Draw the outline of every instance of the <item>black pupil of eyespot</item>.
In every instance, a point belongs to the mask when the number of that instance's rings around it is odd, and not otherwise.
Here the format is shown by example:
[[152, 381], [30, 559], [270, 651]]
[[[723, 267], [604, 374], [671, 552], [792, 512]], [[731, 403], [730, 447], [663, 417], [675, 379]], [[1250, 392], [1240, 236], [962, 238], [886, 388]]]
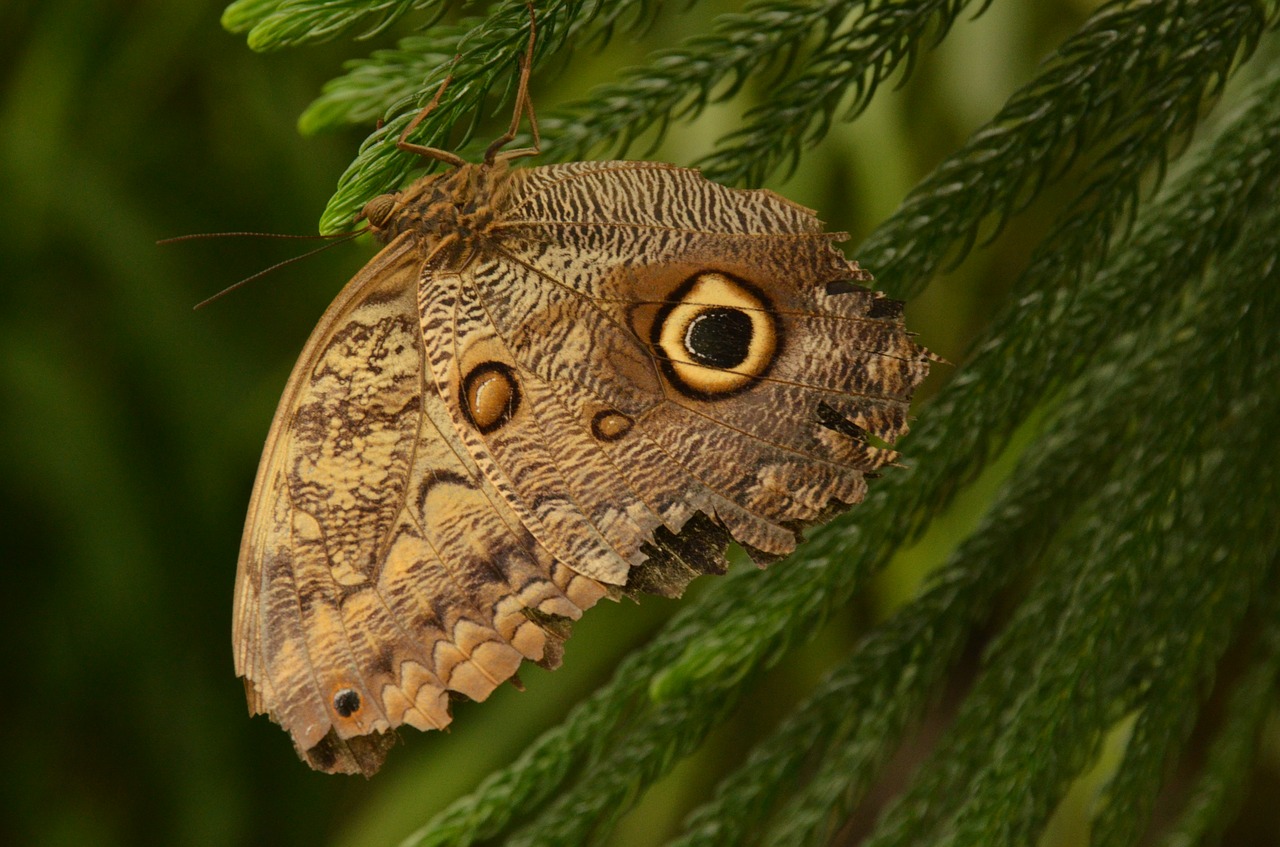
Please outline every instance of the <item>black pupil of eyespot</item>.
[[752, 322], [750, 316], [737, 309], [720, 307], [709, 309], [695, 316], [686, 330], [685, 345], [690, 356], [698, 364], [721, 368], [731, 368], [739, 365], [747, 359], [752, 336]]

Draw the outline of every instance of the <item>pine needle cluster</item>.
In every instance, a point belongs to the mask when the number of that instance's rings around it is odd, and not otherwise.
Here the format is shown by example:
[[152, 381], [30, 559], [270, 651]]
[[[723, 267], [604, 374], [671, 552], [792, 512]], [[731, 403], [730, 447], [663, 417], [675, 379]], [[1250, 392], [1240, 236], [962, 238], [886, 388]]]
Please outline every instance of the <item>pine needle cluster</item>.
[[[979, 627], [995, 628], [976, 678], [936, 747], [878, 820], [866, 844], [1034, 844], [1071, 784], [1095, 762], [1106, 738], [1123, 736], [1122, 754], [1092, 808], [1092, 845], [1209, 843], [1231, 820], [1280, 682], [1280, 208], [1280, 69], [1273, 61], [1280, 6], [1275, 0], [1117, 0], [1102, 5], [965, 144], [933, 170], [855, 253], [909, 297], [1071, 173], [1075, 196], [1038, 246], [974, 348], [901, 445], [911, 464], [878, 481], [864, 505], [819, 531], [784, 566], [731, 576], [686, 605], [661, 633], [631, 654], [604, 685], [515, 760], [421, 828], [412, 845], [601, 843], [636, 800], [722, 722], [759, 676], [804, 642], [1007, 446], [1016, 431], [1031, 439], [978, 525], [910, 603], [869, 633], [686, 820], [677, 845], [827, 844], [884, 775], [884, 766], [939, 696]], [[985, 9], [977, 0], [755, 0], [580, 101], [543, 116], [545, 159], [617, 154], [755, 80], [786, 80], [701, 165], [715, 180], [748, 185], [793, 164], [837, 122], [856, 118], [890, 75], [910, 75], [914, 57], [940, 42], [960, 15]], [[437, 145], [507, 90], [530, 24], [523, 2], [501, 0], [483, 16], [431, 27], [349, 65], [302, 118], [308, 130], [385, 118], [342, 179], [321, 226], [340, 230], [369, 196], [396, 187], [416, 164], [392, 143], [452, 67], [450, 96], [413, 137]], [[445, 4], [429, 0], [238, 0], [223, 19], [259, 50], [381, 29], [410, 11], [433, 23]], [[538, 60], [651, 23], [663, 10], [646, 0], [552, 0], [538, 4]], [[1216, 685], [1226, 705], [1173, 820], [1151, 833], [1154, 805]], [[1250, 76], [1229, 115], [1213, 111], [1229, 79]]]

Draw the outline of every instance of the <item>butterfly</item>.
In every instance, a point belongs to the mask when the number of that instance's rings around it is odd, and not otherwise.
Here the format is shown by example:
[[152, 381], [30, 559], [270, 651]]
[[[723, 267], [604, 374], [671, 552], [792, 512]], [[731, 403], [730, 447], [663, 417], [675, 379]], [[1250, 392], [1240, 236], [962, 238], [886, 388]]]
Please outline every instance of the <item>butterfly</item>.
[[[761, 565], [788, 555], [808, 528], [862, 500], [867, 481], [898, 456], [888, 445], [906, 431], [909, 401], [934, 357], [903, 328], [902, 303], [866, 288], [871, 275], [837, 251], [814, 213], [772, 192], [723, 188], [690, 169], [654, 162], [610, 161], [512, 168], [513, 161], [538, 153], [540, 141], [528, 90], [533, 44], [532, 25], [510, 127], [476, 164], [407, 138], [439, 102], [448, 80], [399, 137], [399, 149], [447, 165], [446, 170], [369, 201], [357, 217], [385, 247], [344, 288], [321, 318], [292, 372], [269, 432], [250, 503], [236, 579], [232, 646], [252, 714], [267, 713], [288, 731], [301, 758], [318, 771], [372, 774], [381, 766], [400, 726], [439, 730], [450, 722], [449, 697], [483, 700], [528, 661], [555, 668], [571, 623], [602, 598], [649, 593], [677, 597], [696, 574], [724, 572], [726, 546], [736, 541]], [[532, 147], [508, 150], [525, 115], [532, 131]]]

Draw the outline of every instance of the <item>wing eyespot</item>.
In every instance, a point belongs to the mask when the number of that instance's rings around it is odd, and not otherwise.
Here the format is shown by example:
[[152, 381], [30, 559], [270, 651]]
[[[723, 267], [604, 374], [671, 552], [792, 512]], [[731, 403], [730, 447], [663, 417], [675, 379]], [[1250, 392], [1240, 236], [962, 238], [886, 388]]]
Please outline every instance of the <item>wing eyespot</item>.
[[631, 430], [635, 421], [630, 417], [612, 409], [605, 409], [596, 413], [591, 420], [590, 428], [593, 436], [599, 441], [610, 442], [619, 440]]
[[747, 389], [768, 372], [782, 350], [783, 330], [770, 299], [763, 291], [742, 279], [718, 271], [706, 271], [692, 276], [672, 292], [666, 303], [655, 316], [650, 340], [666, 379], [681, 393], [701, 400], [715, 400], [733, 396]]
[[469, 422], [481, 433], [487, 434], [498, 429], [513, 418], [521, 402], [520, 389], [512, 369], [502, 362], [487, 361], [471, 369], [463, 380], [461, 388], [461, 407]]
[[359, 693], [353, 689], [349, 688], [344, 688], [336, 693], [333, 698], [333, 706], [335, 711], [341, 716], [345, 718], [350, 717], [360, 710], [362, 704]]

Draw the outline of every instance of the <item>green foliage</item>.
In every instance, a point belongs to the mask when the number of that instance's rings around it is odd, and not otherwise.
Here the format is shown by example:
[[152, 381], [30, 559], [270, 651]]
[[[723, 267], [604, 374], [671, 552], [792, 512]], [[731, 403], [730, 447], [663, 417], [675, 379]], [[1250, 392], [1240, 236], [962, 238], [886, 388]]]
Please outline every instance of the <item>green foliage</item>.
[[360, 37], [367, 38], [378, 34], [408, 12], [442, 4], [437, 0], [384, 0], [377, 2], [362, 0], [237, 0], [226, 8], [222, 18], [223, 27], [233, 32], [247, 32], [248, 45], [253, 49], [265, 51], [332, 39], [352, 27], [368, 25]]
[[[798, 62], [795, 70], [773, 96], [747, 114], [748, 125], [722, 138], [721, 149], [705, 161], [704, 168], [709, 176], [730, 183], [762, 181], [783, 156], [789, 156], [794, 169], [804, 147], [824, 138], [843, 103], [851, 99], [840, 117], [850, 121], [864, 109], [880, 83], [903, 64], [908, 75], [917, 51], [933, 40], [941, 40], [960, 13], [972, 4], [979, 15], [991, 0], [976, 4], [968, 0], [932, 0], [905, 4], [867, 2], [851, 26], [842, 29], [832, 20], [824, 38]], [[833, 7], [828, 17], [847, 12], [847, 5]]]
[[1217, 841], [1245, 791], [1250, 764], [1257, 754], [1256, 742], [1268, 713], [1274, 709], [1276, 680], [1280, 675], [1280, 601], [1273, 576], [1269, 596], [1264, 594], [1258, 602], [1265, 622], [1256, 653], [1251, 659], [1249, 670], [1240, 680], [1233, 691], [1227, 714], [1213, 739], [1208, 760], [1176, 826], [1163, 841], [1164, 847], [1184, 847]]
[[[1116, 727], [1128, 727], [1127, 742], [1090, 814], [1094, 844], [1133, 845], [1151, 827], [1152, 809], [1172, 765], [1182, 759], [1215, 679], [1230, 704], [1222, 721], [1207, 727], [1211, 751], [1167, 843], [1196, 844], [1227, 826], [1280, 677], [1280, 532], [1275, 517], [1280, 497], [1280, 358], [1275, 329], [1280, 323], [1280, 70], [1251, 57], [1280, 21], [1275, 0], [1129, 0], [1100, 7], [970, 139], [923, 180], [855, 253], [902, 296], [918, 295], [940, 269], [958, 265], [1055, 190], [1067, 199], [968, 356], [901, 446], [911, 465], [884, 476], [861, 506], [821, 530], [789, 561], [761, 573], [735, 573], [685, 605], [659, 634], [627, 657], [608, 681], [514, 761], [423, 826], [408, 844], [455, 845], [506, 836], [512, 844], [598, 844], [653, 783], [699, 746], [759, 681], [839, 611], [1021, 432], [1028, 441], [984, 516], [912, 602], [868, 633], [687, 818], [677, 844], [826, 844], [883, 776], [884, 766], [946, 687], [981, 629], [996, 629], [977, 676], [936, 747], [878, 822], [869, 844], [1032, 844]], [[754, 185], [860, 114], [890, 76], [910, 76], [917, 57], [945, 38], [963, 11], [982, 12], [988, 4], [938, 0], [846, 3], [759, 0], [542, 119], [544, 159], [623, 152], [714, 103], [756, 87], [770, 90], [704, 162], [709, 176]], [[466, 143], [493, 90], [507, 95], [530, 25], [524, 3], [506, 0], [481, 17], [435, 26], [347, 66], [302, 118], [308, 131], [385, 117], [342, 178], [320, 227], [338, 231], [369, 196], [397, 187], [419, 163], [394, 149], [395, 137], [452, 72], [446, 96], [413, 136], [423, 144]], [[352, 25], [380, 27], [429, 2], [239, 2], [223, 18], [259, 49], [330, 37]], [[537, 59], [660, 19], [656, 3], [551, 1], [537, 4]], [[1230, 117], [1203, 118], [1241, 68], [1255, 79]], [[1168, 161], [1188, 143], [1194, 150], [1165, 178]], [[1230, 652], [1244, 670], [1222, 673]]]

